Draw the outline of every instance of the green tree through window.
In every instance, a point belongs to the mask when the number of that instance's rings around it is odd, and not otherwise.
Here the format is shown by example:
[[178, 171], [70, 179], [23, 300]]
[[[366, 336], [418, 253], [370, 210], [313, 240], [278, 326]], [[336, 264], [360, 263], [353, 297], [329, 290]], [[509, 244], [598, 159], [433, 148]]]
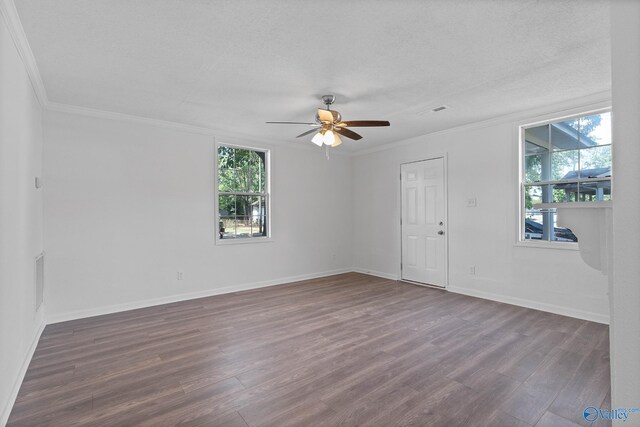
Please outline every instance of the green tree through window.
[[268, 236], [268, 195], [267, 152], [258, 150], [220, 145], [217, 150], [219, 234], [220, 239], [263, 237]]

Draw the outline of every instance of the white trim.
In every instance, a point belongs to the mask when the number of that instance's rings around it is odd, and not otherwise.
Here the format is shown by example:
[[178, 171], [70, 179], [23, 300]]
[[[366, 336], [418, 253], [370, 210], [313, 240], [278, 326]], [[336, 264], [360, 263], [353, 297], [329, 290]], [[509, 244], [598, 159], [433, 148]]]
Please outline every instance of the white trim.
[[203, 127], [185, 124], [171, 121], [155, 119], [134, 115], [84, 107], [58, 103], [54, 102], [49, 102], [46, 106], [46, 110], [86, 116], [97, 118], [121, 121], [129, 122], [157, 127], [168, 128], [174, 130], [213, 136], [220, 130], [213, 128]]
[[494, 301], [523, 307], [552, 313], [561, 315], [604, 324], [609, 324], [609, 316], [604, 314], [596, 313], [550, 304], [538, 302], [520, 298], [501, 295], [490, 292], [481, 291], [457, 286], [450, 286], [447, 290], [451, 292], [465, 295]]
[[[255, 243], [264, 243], [273, 242], [272, 233], [272, 203], [271, 180], [272, 154], [272, 150], [268, 148], [262, 148], [226, 143], [218, 140], [214, 137], [214, 145], [215, 149], [214, 158], [214, 215], [215, 219], [214, 224], [214, 244], [219, 245], [248, 244]], [[265, 153], [265, 175], [266, 179], [264, 196], [266, 201], [267, 236], [245, 238], [223, 239], [219, 238], [219, 189], [218, 150], [220, 146], [261, 152]]]
[[[183, 301], [217, 295], [272, 286], [306, 280], [353, 272], [369, 275], [395, 281], [399, 280], [398, 275], [360, 268], [345, 268], [310, 274], [285, 277], [266, 281], [237, 285], [197, 292], [176, 295], [84, 310], [80, 310], [46, 317], [46, 322], [42, 321], [27, 353], [15, 382], [9, 399], [0, 415], [0, 426], [5, 425], [7, 421], [42, 333], [46, 325], [60, 322], [80, 319], [130, 310]], [[519, 298], [504, 296], [488, 292], [453, 286], [446, 288], [438, 288], [446, 291], [543, 311], [605, 324], [609, 324], [609, 316], [548, 304], [536, 302]]]
[[413, 281], [405, 279], [400, 279], [400, 282], [408, 284], [413, 285], [430, 288], [434, 289], [445, 290], [446, 290], [446, 287], [442, 286], [436, 285], [420, 282]]
[[69, 312], [47, 316], [47, 324], [50, 324], [115, 313], [131, 310], [201, 298], [247, 290], [257, 289], [272, 286], [313, 279], [351, 272], [351, 268], [346, 268], [314, 273], [285, 277], [258, 282], [228, 286], [219, 288], [210, 289], [203, 291], [194, 292], [149, 299], [126, 303]]
[[[78, 115], [101, 119], [112, 120], [162, 128], [181, 132], [185, 132], [210, 136], [223, 139], [226, 141], [236, 141], [225, 145], [265, 144], [310, 151], [319, 152], [318, 147], [312, 144], [300, 144], [299, 142], [276, 139], [258, 139], [252, 136], [238, 133], [233, 133], [217, 128], [199, 126], [129, 114], [53, 102], [47, 102], [45, 108], [47, 111]], [[352, 151], [341, 150], [337, 151], [332, 151], [332, 155], [351, 157], [355, 154]]]
[[442, 286], [438, 285], [423, 284], [426, 286], [433, 286], [441, 289], [445, 289], [448, 287], [449, 279], [449, 242], [448, 238], [449, 234], [448, 201], [448, 152], [440, 153], [422, 159], [403, 162], [400, 163], [400, 237], [400, 271], [399, 280], [401, 280], [417, 284], [421, 283], [408, 280], [403, 278], [402, 257], [403, 238], [402, 223], [402, 213], [403, 209], [402, 196], [402, 166], [408, 164], [432, 160], [443, 159], [443, 181], [444, 203], [444, 229], [445, 233], [444, 237], [445, 241], [445, 272], [444, 283]]
[[[228, 132], [213, 128], [199, 126], [164, 120], [150, 118], [141, 116], [53, 102], [49, 101], [44, 84], [33, 53], [25, 33], [13, 0], [0, 0], [0, 13], [4, 18], [9, 32], [22, 59], [31, 82], [36, 96], [42, 108], [48, 110], [88, 116], [99, 118], [125, 121], [167, 128], [182, 131], [208, 135], [214, 134], [232, 136], [245, 141], [258, 141], [255, 137], [244, 135], [238, 135], [234, 136]], [[420, 134], [401, 140], [390, 140], [395, 143], [374, 147], [367, 149], [349, 148], [349, 150], [333, 150], [331, 154], [349, 157], [393, 149], [399, 146], [411, 144], [414, 138], [428, 135], [443, 134], [470, 129], [478, 129], [515, 120], [521, 120], [526, 117], [536, 116], [535, 111], [540, 111], [539, 115], [545, 114], [544, 111], [549, 111], [549, 107], [532, 110], [524, 110], [479, 121], [474, 121], [449, 128]], [[576, 104], [581, 103], [584, 108], [605, 108], [611, 105], [611, 90], [596, 93], [572, 100], [556, 104], [553, 108], [557, 111], [573, 111]], [[317, 147], [308, 144], [302, 145], [291, 141], [273, 140], [267, 140], [273, 144], [283, 144], [293, 147], [316, 151]]]
[[[393, 144], [378, 146], [367, 149], [353, 151], [353, 155], [364, 155], [382, 151], [395, 149], [398, 147], [419, 143], [416, 138], [435, 135], [445, 135], [457, 132], [480, 129], [498, 125], [522, 121], [528, 118], [545, 117], [549, 116], [548, 111], [556, 111], [555, 115], [562, 114], [570, 114], [574, 111], [603, 109], [611, 107], [611, 91], [603, 91], [594, 94], [544, 107], [540, 107], [507, 114], [479, 121], [472, 121], [468, 123], [444, 129], [424, 133], [400, 140], [390, 140]], [[576, 105], [581, 106], [576, 109]]]
[[42, 108], [46, 107], [48, 103], [47, 94], [34, 56], [25, 33], [13, 0], [0, 0], [0, 15], [2, 15], [17, 51], [23, 63], [33, 88], [36, 97]]
[[14, 405], [28, 368], [42, 333], [47, 323], [42, 319], [34, 336], [30, 346], [26, 354], [17, 376], [15, 380], [8, 399], [0, 415], [0, 426], [5, 426], [7, 422]]
[[[547, 117], [552, 116], [547, 113], [550, 109], [558, 114], [571, 115], [578, 111], [595, 110], [611, 108], [611, 91], [604, 91], [589, 96], [560, 103], [554, 106], [532, 110], [525, 110], [480, 121], [472, 122], [449, 128], [421, 134], [400, 140], [389, 140], [394, 144], [373, 147], [369, 149], [332, 150], [330, 154], [351, 157], [393, 149], [397, 147], [415, 143], [414, 139], [423, 136], [447, 134], [465, 130], [485, 128], [491, 126], [517, 121], [522, 122], [528, 118]], [[216, 128], [205, 127], [123, 113], [109, 111], [46, 101], [48, 102], [44, 105], [47, 110], [88, 116], [98, 118], [132, 122], [182, 131], [221, 137], [228, 140], [233, 139], [244, 142], [258, 143], [265, 142], [269, 144], [285, 145], [296, 148], [316, 151], [325, 150], [312, 144], [301, 144], [291, 141], [267, 139], [259, 140], [252, 136], [247, 135], [235, 134]], [[583, 105], [577, 109], [575, 105]]]
[[[543, 181], [539, 183], [525, 183], [524, 158], [525, 142], [524, 137], [525, 129], [539, 125], [555, 123], [568, 119], [582, 117], [594, 114], [612, 113], [612, 104], [610, 100], [586, 106], [573, 108], [562, 111], [535, 116], [529, 120], [521, 119], [514, 124], [514, 130], [518, 142], [516, 152], [518, 157], [515, 163], [518, 167], [517, 176], [518, 194], [518, 209], [517, 232], [515, 246], [524, 247], [532, 247], [548, 249], [579, 250], [578, 244], [571, 242], [545, 241], [533, 241], [524, 238], [525, 232], [524, 220], [526, 212], [524, 192], [527, 185], [542, 185], [559, 183], [564, 181]], [[548, 203], [538, 204], [555, 208], [559, 205], [588, 204], [605, 202], [564, 202], [562, 203]], [[563, 182], [609, 181], [613, 184], [613, 177], [599, 179], [578, 179]]]
[[[489, 300], [508, 304], [552, 313], [561, 315], [604, 324], [609, 324], [609, 316], [602, 314], [550, 304], [533, 301], [521, 298], [507, 296], [473, 289], [450, 285], [446, 288], [426, 285], [424, 286], [446, 291]], [[391, 280], [398, 281], [409, 284], [420, 284], [413, 282], [406, 282], [402, 280], [396, 275], [367, 269], [361, 268], [355, 268], [351, 271]]]
[[610, 209], [613, 205], [611, 199], [606, 201], [598, 201], [576, 202], [547, 203], [542, 203], [533, 205], [534, 209]]
[[595, 114], [600, 114], [610, 112], [613, 110], [610, 102], [606, 106], [590, 109], [582, 109], [576, 108], [562, 112], [556, 113], [549, 113], [536, 117], [531, 121], [520, 120], [518, 124], [518, 128], [527, 128], [564, 121], [568, 119], [578, 118]]
[[524, 240], [519, 240], [513, 245], [516, 247], [538, 248], [547, 249], [569, 250], [578, 251], [579, 249], [579, 243], [575, 242], [553, 241], [549, 241], [533, 239], [522, 239]]
[[[35, 96], [41, 108], [45, 108], [48, 102], [46, 91], [34, 56], [27, 39], [13, 0], [0, 0], [0, 13], [17, 52], [22, 62], [32, 87]], [[34, 353], [37, 347], [39, 340], [46, 325], [45, 316], [41, 314], [45, 311], [43, 302], [39, 310], [34, 313], [40, 318], [37, 330], [25, 355], [23, 361], [17, 374], [7, 400], [1, 410], [0, 415], [0, 426], [6, 425]]]
[[395, 274], [391, 274], [378, 271], [360, 268], [355, 268], [351, 269], [352, 272], [364, 274], [378, 277], [395, 281], [401, 280], [400, 279], [399, 275]]
[[256, 244], [259, 243], [274, 243], [275, 241], [273, 238], [264, 236], [243, 238], [239, 238], [219, 239], [219, 232], [216, 232], [214, 237], [215, 239], [215, 244], [223, 246], [228, 245]]
[[[229, 286], [202, 291], [144, 300], [133, 302], [70, 312], [47, 316], [45, 324], [50, 324], [131, 310], [165, 304], [218, 295], [273, 286], [352, 272], [369, 275], [395, 281], [400, 280], [398, 275], [364, 268], [344, 268], [329, 271], [286, 277], [259, 282]], [[509, 304], [558, 314], [605, 324], [609, 324], [609, 316], [550, 304], [542, 303], [520, 298], [505, 296], [489, 292], [449, 285], [447, 288], [439, 288], [447, 291]], [[33, 345], [35, 350], [37, 339]]]

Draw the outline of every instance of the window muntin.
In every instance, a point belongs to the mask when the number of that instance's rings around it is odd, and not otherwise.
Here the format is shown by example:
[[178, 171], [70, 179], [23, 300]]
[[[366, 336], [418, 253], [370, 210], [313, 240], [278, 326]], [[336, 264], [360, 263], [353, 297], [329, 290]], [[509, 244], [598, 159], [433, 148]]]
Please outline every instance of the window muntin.
[[269, 161], [269, 151], [242, 147], [219, 145], [217, 149], [218, 223], [218, 239], [224, 240], [265, 238], [269, 237], [269, 173], [268, 169]]
[[521, 220], [521, 239], [526, 240], [577, 242], [577, 237], [567, 228], [558, 227], [556, 219], [556, 209], [536, 209], [534, 205], [554, 203], [593, 202], [611, 200], [612, 159], [611, 154], [611, 111], [603, 111], [529, 126], [521, 126], [521, 151], [522, 155], [521, 188], [522, 215]]

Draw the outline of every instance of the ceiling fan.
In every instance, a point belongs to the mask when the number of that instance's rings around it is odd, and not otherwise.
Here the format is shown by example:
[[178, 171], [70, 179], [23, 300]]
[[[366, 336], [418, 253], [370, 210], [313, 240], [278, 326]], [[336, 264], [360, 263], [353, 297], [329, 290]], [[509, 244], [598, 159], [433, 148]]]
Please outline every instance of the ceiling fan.
[[340, 135], [357, 141], [363, 137], [347, 127], [367, 127], [390, 126], [390, 121], [365, 120], [357, 121], [342, 121], [341, 114], [337, 111], [329, 109], [335, 101], [335, 95], [323, 95], [322, 100], [327, 109], [318, 109], [314, 122], [274, 122], [276, 121], [265, 122], [268, 124], [289, 124], [313, 126], [313, 129], [304, 132], [296, 137], [298, 138], [317, 132], [310, 141], [319, 146], [325, 145], [335, 147], [342, 143]]

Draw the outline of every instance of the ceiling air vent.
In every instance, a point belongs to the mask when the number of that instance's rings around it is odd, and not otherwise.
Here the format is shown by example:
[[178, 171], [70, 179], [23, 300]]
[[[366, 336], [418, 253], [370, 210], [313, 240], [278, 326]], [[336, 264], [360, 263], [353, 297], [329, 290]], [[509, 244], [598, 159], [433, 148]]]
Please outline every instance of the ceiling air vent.
[[420, 116], [432, 114], [438, 112], [440, 112], [452, 108], [444, 104], [439, 106], [433, 107], [428, 107], [424, 109], [417, 111], [415, 114]]

